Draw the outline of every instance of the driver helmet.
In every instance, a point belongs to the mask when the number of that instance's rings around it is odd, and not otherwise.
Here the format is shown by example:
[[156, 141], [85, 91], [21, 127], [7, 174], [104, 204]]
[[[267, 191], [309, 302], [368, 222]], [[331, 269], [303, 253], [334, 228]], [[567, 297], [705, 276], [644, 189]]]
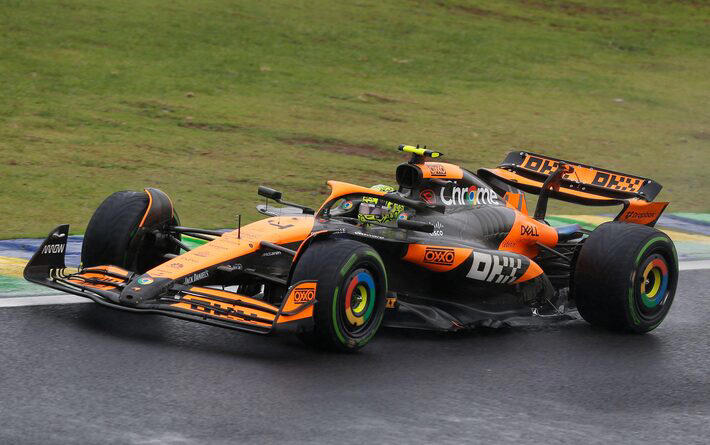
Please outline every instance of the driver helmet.
[[[369, 196], [365, 196], [359, 204], [358, 213], [358, 218], [361, 223], [377, 222], [382, 223], [398, 219], [400, 215], [404, 210], [404, 205], [397, 204], [382, 198]], [[371, 187], [371, 189], [387, 193], [396, 191], [395, 187], [379, 184]]]

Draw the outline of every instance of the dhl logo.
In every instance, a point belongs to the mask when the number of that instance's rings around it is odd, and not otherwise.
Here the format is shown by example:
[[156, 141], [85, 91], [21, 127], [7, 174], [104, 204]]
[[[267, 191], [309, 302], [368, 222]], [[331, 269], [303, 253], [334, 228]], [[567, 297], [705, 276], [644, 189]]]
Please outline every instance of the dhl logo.
[[455, 258], [455, 253], [454, 249], [440, 248], [426, 248], [424, 255], [424, 262], [426, 263], [442, 265], [453, 265]]

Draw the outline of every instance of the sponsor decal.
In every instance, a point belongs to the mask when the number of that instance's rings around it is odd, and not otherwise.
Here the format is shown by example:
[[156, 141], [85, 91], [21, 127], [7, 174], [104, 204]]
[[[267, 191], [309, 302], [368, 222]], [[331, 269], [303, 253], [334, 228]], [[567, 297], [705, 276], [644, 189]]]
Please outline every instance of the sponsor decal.
[[435, 230], [431, 233], [430, 232], [430, 236], [436, 237], [440, 237], [444, 235], [443, 230], [443, 225], [440, 221], [436, 221], [433, 225]]
[[522, 262], [520, 258], [511, 257], [504, 255], [491, 254], [473, 251], [473, 260], [470, 271], [467, 273], [467, 277], [477, 280], [505, 284], [511, 283], [522, 274]]
[[141, 287], [133, 287], [131, 288], [132, 290], [137, 292], [141, 290]]
[[395, 297], [388, 297], [386, 301], [386, 308], [390, 309], [394, 309], [396, 306], [397, 298]]
[[383, 236], [367, 233], [361, 232], [355, 232], [352, 234], [356, 235], [370, 238], [377, 239], [385, 239], [385, 237]]
[[293, 290], [294, 298], [294, 302], [299, 304], [306, 303], [312, 301], [315, 297], [315, 288], [297, 288]]
[[207, 278], [209, 275], [209, 271], [206, 270], [201, 272], [192, 274], [191, 276], [185, 278], [183, 283], [184, 285], [188, 285], [196, 282], [197, 281]]
[[436, 199], [434, 191], [431, 189], [424, 189], [420, 191], [419, 196], [421, 200], [429, 204], [436, 204]]
[[66, 246], [66, 244], [48, 244], [43, 247], [42, 250], [41, 254], [58, 254], [63, 253]]
[[622, 191], [637, 191], [641, 186], [643, 181], [641, 179], [603, 172], [597, 172], [591, 184]]
[[370, 196], [365, 196], [362, 198], [362, 202], [374, 204], [376, 204], [379, 202], [379, 198]]
[[442, 187], [440, 194], [440, 198], [443, 204], [448, 205], [479, 205], [483, 204], [494, 205], [501, 205], [495, 192], [491, 189], [483, 187], [478, 187], [474, 185], [467, 188], [455, 186], [451, 189], [451, 194], [448, 198], [446, 195], [446, 187]]
[[[638, 191], [643, 184], [643, 179], [601, 171], [597, 171], [591, 168], [585, 169], [581, 167], [576, 167], [585, 170], [589, 170], [593, 171], [595, 175], [591, 183], [593, 185], [609, 188], [622, 191]], [[523, 168], [543, 174], [548, 175], [558, 169], [559, 162], [528, 155], [527, 159], [522, 166]]]
[[262, 257], [267, 257], [279, 255], [282, 253], [279, 251], [270, 251], [262, 254]]
[[154, 281], [152, 278], [148, 277], [142, 277], [137, 280], [137, 283], [143, 285], [147, 285], [153, 283]]
[[538, 237], [539, 235], [538, 231], [536, 226], [530, 225], [521, 225], [520, 231], [520, 235], [532, 236], [533, 237]]
[[353, 208], [353, 202], [349, 200], [345, 200], [341, 205], [341, 208], [344, 210], [349, 210]]
[[278, 227], [280, 231], [281, 230], [286, 229], [290, 227], [293, 227], [293, 224], [281, 225], [276, 222], [269, 220], [268, 223], [273, 226]]
[[625, 214], [624, 218], [627, 219], [640, 219], [653, 218], [656, 216], [656, 212], [647, 212], [641, 213], [633, 211], [630, 211]]
[[559, 164], [557, 161], [553, 161], [548, 159], [544, 159], [532, 156], [529, 156], [527, 160], [523, 166], [523, 168], [538, 172], [542, 174], [548, 174], [556, 170]]
[[56, 233], [52, 236], [55, 238], [60, 239], [65, 237], [67, 235], [63, 233]]
[[175, 269], [180, 269], [184, 267], [183, 264], [179, 263], [171, 263], [170, 266]]
[[503, 242], [500, 247], [503, 248], [512, 248], [516, 246], [517, 246], [517, 242], [512, 240], [507, 240]]
[[431, 163], [426, 165], [430, 169], [431, 176], [445, 176], [447, 175], [447, 171], [445, 167], [439, 164]]
[[442, 248], [434, 248], [426, 247], [424, 255], [424, 263], [434, 264], [441, 265], [453, 265], [455, 258], [455, 253], [454, 249]]

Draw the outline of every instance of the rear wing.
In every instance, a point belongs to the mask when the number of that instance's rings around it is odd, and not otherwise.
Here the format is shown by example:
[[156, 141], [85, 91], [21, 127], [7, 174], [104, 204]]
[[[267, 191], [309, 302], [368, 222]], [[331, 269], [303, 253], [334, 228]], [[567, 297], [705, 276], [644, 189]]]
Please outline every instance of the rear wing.
[[504, 161], [495, 169], [478, 169], [478, 176], [485, 180], [497, 179], [526, 192], [540, 194], [543, 190], [545, 182], [563, 164], [567, 169], [549, 192], [549, 197], [578, 204], [602, 206], [623, 204], [624, 208], [615, 220], [653, 225], [668, 204], [667, 202], [652, 203], [662, 188], [660, 184], [648, 178], [618, 172], [529, 152], [509, 152]]

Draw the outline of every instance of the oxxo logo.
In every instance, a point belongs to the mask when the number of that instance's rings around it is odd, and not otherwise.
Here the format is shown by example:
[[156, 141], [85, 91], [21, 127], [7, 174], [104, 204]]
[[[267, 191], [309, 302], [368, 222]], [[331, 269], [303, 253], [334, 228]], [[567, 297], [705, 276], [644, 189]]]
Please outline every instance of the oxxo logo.
[[446, 197], [446, 187], [441, 188], [440, 197], [441, 201], [446, 205], [477, 205], [481, 204], [500, 205], [497, 194], [493, 190], [486, 188], [480, 188], [474, 185], [467, 187], [469, 188], [456, 186], [451, 189], [451, 197]]
[[310, 301], [314, 300], [316, 292], [316, 288], [309, 288], [305, 287], [301, 288], [298, 287], [293, 290], [293, 301], [298, 304], [310, 302]]
[[441, 248], [426, 248], [424, 255], [424, 262], [427, 263], [441, 265], [453, 265], [455, 258], [455, 253], [453, 249]]
[[427, 165], [430, 171], [432, 176], [445, 176], [447, 175], [447, 171], [445, 167], [439, 164], [429, 164]]
[[536, 226], [521, 225], [520, 231], [520, 235], [532, 236], [533, 237], [538, 237], [539, 235], [538, 231]]
[[66, 245], [64, 244], [51, 244], [44, 246], [42, 250], [42, 254], [54, 254], [63, 253]]

